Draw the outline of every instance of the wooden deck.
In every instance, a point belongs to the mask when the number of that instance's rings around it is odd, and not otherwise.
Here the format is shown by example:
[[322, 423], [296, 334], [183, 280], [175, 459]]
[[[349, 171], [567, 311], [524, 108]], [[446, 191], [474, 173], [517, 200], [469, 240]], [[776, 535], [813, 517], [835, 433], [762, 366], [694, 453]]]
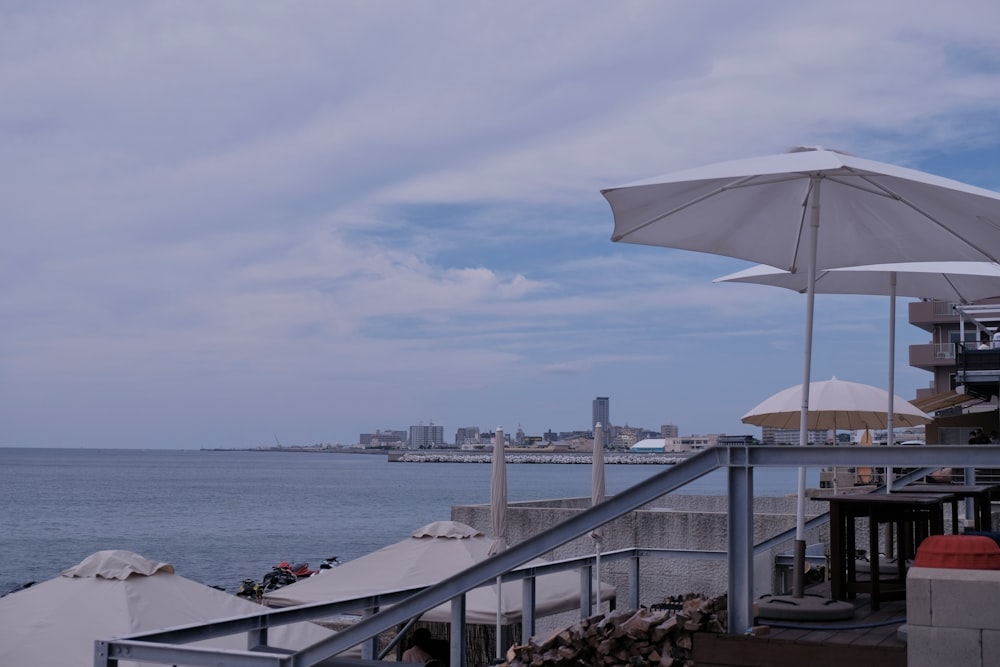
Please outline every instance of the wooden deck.
[[[871, 612], [867, 595], [859, 595], [855, 602], [857, 609], [853, 620], [832, 622], [772, 622], [766, 634], [737, 636], [733, 635], [696, 634], [693, 652], [696, 667], [907, 667], [906, 642], [898, 637], [897, 631], [905, 622], [906, 610], [904, 601], [883, 602], [878, 612]], [[829, 595], [829, 583], [824, 583], [808, 589], [809, 594]]]

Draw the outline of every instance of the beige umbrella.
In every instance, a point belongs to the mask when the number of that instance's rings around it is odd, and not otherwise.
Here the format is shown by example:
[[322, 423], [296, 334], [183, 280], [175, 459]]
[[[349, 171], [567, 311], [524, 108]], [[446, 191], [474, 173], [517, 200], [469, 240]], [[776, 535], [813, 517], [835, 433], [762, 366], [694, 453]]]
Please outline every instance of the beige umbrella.
[[[827, 430], [831, 429], [854, 430], [865, 428], [885, 428], [888, 421], [887, 415], [888, 393], [880, 388], [865, 384], [843, 381], [835, 377], [831, 380], [809, 383], [810, 405], [807, 426], [808, 430]], [[750, 424], [784, 429], [798, 427], [802, 397], [802, 385], [795, 385], [772, 395], [742, 416], [741, 421]], [[930, 422], [933, 418], [896, 395], [893, 401], [894, 411], [893, 424], [906, 427], [918, 426]]]
[[[264, 594], [268, 605], [277, 607], [363, 598], [367, 596], [430, 586], [486, 559], [494, 541], [482, 532], [460, 522], [438, 521], [419, 528], [405, 539], [327, 571]], [[579, 572], [566, 570], [537, 577], [536, 614], [542, 616], [579, 609], [581, 588]], [[488, 625], [495, 621], [497, 592], [493, 584], [476, 588], [466, 593], [466, 623]], [[502, 583], [503, 623], [509, 625], [521, 621], [523, 605], [521, 581]], [[422, 614], [421, 619], [425, 621], [449, 623], [451, 619], [450, 602]], [[608, 600], [614, 598], [615, 588], [609, 584], [601, 584], [600, 600]], [[539, 558], [525, 563], [524, 567], [547, 565], [550, 561]]]
[[[98, 551], [54, 578], [0, 598], [0, 665], [43, 667], [89, 667], [94, 665], [94, 641], [179, 626], [202, 623], [262, 612], [260, 605], [175, 574], [172, 565], [150, 560], [125, 550]], [[298, 650], [336, 634], [313, 623], [302, 622], [277, 627], [268, 631], [268, 644], [289, 650]], [[200, 641], [191, 645], [232, 650], [247, 650], [247, 636], [240, 634]], [[140, 665], [133, 661], [118, 661], [122, 667]]]

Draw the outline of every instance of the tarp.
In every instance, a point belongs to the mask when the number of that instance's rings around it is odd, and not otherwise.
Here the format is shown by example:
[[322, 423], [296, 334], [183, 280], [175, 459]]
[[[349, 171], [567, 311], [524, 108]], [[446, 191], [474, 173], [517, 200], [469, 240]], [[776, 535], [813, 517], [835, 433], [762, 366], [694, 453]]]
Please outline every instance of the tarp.
[[[55, 578], [0, 598], [0, 665], [42, 667], [92, 667], [94, 663], [94, 642], [142, 632], [260, 613], [263, 606], [174, 574], [172, 565], [146, 559], [127, 550], [99, 551]], [[333, 635], [332, 631], [311, 623], [298, 623], [269, 630], [269, 644], [286, 649], [300, 649]], [[202, 641], [192, 645], [247, 651], [246, 634]], [[120, 661], [120, 667], [150, 664]]]
[[[317, 575], [265, 594], [265, 602], [276, 607], [331, 601], [340, 601], [432, 585], [486, 559], [493, 540], [474, 528], [458, 522], [438, 521], [427, 525], [412, 533], [411, 537]], [[540, 576], [536, 582], [536, 615], [542, 616], [580, 608], [580, 576], [577, 569]], [[466, 597], [466, 623], [495, 624], [497, 612], [497, 592], [495, 583], [467, 592]], [[502, 585], [501, 615], [505, 625], [520, 622], [522, 606], [522, 583], [517, 581]], [[424, 613], [420, 620], [450, 622], [450, 602]], [[615, 593], [613, 585], [601, 583], [601, 600], [611, 599]], [[540, 565], [549, 562], [536, 558], [525, 565]]]

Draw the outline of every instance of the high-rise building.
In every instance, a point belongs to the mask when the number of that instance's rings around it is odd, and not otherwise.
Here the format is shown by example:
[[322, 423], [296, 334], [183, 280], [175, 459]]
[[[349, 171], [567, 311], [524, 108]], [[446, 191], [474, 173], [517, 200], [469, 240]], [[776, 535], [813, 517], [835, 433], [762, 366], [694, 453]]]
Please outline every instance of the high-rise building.
[[675, 438], [679, 436], [679, 429], [677, 425], [673, 424], [663, 424], [660, 428], [660, 438]]
[[605, 447], [609, 441], [611, 424], [610, 417], [610, 401], [609, 397], [596, 397], [592, 403], [592, 419], [589, 427], [593, 428], [599, 422], [602, 426], [604, 431]]
[[480, 431], [479, 427], [463, 427], [456, 430], [455, 445], [471, 444], [479, 443]]
[[423, 424], [409, 427], [409, 449], [429, 448], [435, 446], [439, 446], [444, 444], [443, 431], [443, 426], [431, 424], [426, 426]]

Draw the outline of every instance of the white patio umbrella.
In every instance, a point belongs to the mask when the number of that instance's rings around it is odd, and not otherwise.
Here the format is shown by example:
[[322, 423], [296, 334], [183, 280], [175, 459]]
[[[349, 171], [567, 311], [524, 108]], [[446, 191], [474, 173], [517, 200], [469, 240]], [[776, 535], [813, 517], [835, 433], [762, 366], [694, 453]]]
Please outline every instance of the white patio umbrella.
[[[796, 147], [783, 154], [725, 162], [675, 173], [601, 191], [611, 206], [616, 224], [611, 240], [717, 254], [762, 263], [796, 272], [802, 264], [807, 277], [802, 403], [800, 409], [800, 444], [807, 443], [813, 316], [816, 270], [878, 263], [947, 260], [996, 262], [1000, 254], [1000, 234], [995, 233], [1000, 219], [1000, 194], [922, 172], [818, 148]], [[805, 550], [805, 468], [799, 469], [794, 583], [794, 596], [803, 597]], [[821, 222], [827, 233], [819, 240]]]
[[[889, 295], [889, 344], [887, 445], [894, 445], [893, 402], [894, 398], [896, 297], [900, 296], [955, 301], [965, 304], [982, 299], [1000, 295], [1000, 265], [988, 262], [920, 262], [880, 264], [816, 271], [815, 293], [879, 295]], [[712, 282], [741, 282], [782, 287], [801, 293], [807, 290], [807, 277], [802, 273], [794, 273], [766, 265], [758, 265], [717, 279]], [[892, 481], [891, 468], [886, 468], [886, 490], [891, 493]]]
[[[502, 427], [498, 426], [496, 430], [491, 463], [491, 517], [493, 537], [493, 541], [488, 554], [493, 556], [506, 548], [508, 532], [507, 485], [506, 477], [505, 440]], [[501, 658], [502, 598], [501, 576], [496, 579], [497, 602], [496, 621], [496, 658]]]
[[[594, 428], [594, 440], [592, 456], [592, 483], [591, 506], [596, 505], [604, 501], [606, 491], [604, 453], [604, 441], [603, 426], [599, 421]], [[591, 532], [591, 536], [595, 541], [596, 552], [595, 557], [595, 580], [600, 581], [600, 561], [603, 536], [603, 529], [600, 527]]]
[[[830, 380], [810, 383], [809, 390], [811, 404], [807, 426], [808, 430], [856, 430], [874, 428], [885, 428], [888, 422], [888, 391], [870, 385], [840, 380], [835, 377]], [[793, 428], [799, 423], [802, 394], [802, 385], [794, 385], [771, 396], [740, 417], [743, 423], [776, 428]], [[901, 426], [918, 426], [930, 422], [933, 418], [898, 396], [894, 400], [895, 411], [893, 422]]]
[[[94, 665], [94, 645], [97, 640], [259, 613], [263, 610], [260, 605], [175, 574], [173, 566], [151, 560], [124, 550], [98, 551], [52, 579], [0, 598], [0, 666], [30, 665], [34, 667], [88, 667]], [[333, 636], [334, 632], [312, 623], [302, 622], [270, 629], [268, 633], [269, 644], [289, 650], [296, 650]], [[240, 634], [201, 641], [191, 645], [232, 650], [247, 650], [247, 635]], [[122, 667], [140, 665], [133, 661], [118, 661]]]

